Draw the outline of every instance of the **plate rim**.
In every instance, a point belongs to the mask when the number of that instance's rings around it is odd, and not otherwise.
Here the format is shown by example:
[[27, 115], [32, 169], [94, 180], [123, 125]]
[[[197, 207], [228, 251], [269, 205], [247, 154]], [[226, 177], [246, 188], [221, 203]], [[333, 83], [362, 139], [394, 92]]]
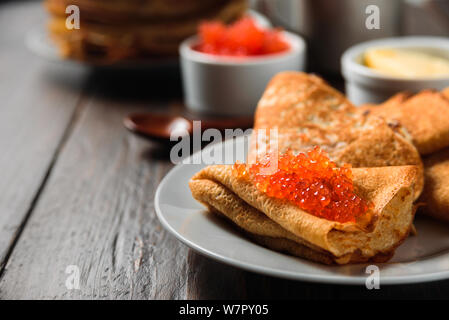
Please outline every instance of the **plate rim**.
[[[303, 272], [296, 272], [280, 270], [268, 267], [260, 266], [246, 262], [242, 262], [237, 259], [224, 256], [207, 249], [186, 238], [171, 226], [165, 218], [160, 205], [161, 193], [164, 186], [171, 177], [189, 164], [183, 163], [202, 152], [207, 148], [212, 148], [230, 141], [225, 139], [224, 141], [212, 144], [203, 149], [196, 152], [191, 155], [171, 169], [162, 179], [157, 188], [154, 198], [154, 205], [157, 217], [164, 228], [172, 234], [178, 240], [193, 250], [216, 261], [244, 270], [284, 279], [316, 283], [346, 285], [365, 285], [367, 277], [359, 276], [350, 276], [337, 274], [325, 275], [308, 274]], [[446, 271], [434, 272], [429, 273], [400, 276], [381, 276], [381, 285], [397, 285], [421, 283], [449, 279], [449, 270]], [[242, 136], [234, 139], [233, 144], [236, 144], [238, 139], [243, 139], [246, 137]], [[417, 262], [400, 262], [404, 265]], [[361, 265], [370, 265], [368, 264], [358, 264]]]

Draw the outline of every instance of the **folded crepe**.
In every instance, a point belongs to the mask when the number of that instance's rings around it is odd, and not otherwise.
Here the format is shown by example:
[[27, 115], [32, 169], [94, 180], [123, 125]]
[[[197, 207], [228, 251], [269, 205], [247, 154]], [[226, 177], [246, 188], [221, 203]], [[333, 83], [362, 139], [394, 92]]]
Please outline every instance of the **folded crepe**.
[[195, 199], [202, 203], [213, 212], [219, 213], [230, 220], [257, 242], [269, 248], [326, 264], [342, 264], [372, 261], [377, 262], [384, 262], [392, 257], [396, 248], [401, 244], [408, 235], [411, 228], [414, 215], [413, 203], [414, 195], [414, 184], [419, 174], [419, 168], [415, 166], [396, 166], [377, 168], [353, 168], [354, 182], [358, 195], [374, 204], [372, 212], [363, 223], [357, 222], [341, 223], [320, 218], [304, 211], [294, 204], [282, 199], [271, 198], [257, 189], [249, 179], [236, 177], [231, 166], [225, 165], [208, 166], [199, 172], [190, 180], [189, 185]]
[[406, 128], [419, 152], [423, 155], [427, 155], [424, 159], [424, 173], [425, 183], [423, 193], [419, 200], [423, 205], [421, 210], [427, 214], [441, 220], [449, 221], [449, 148], [449, 102], [449, 87], [440, 92], [425, 90], [415, 95], [403, 92], [397, 94], [380, 105], [361, 105], [361, 112], [384, 117], [393, 128], [398, 124]]
[[[329, 155], [330, 159], [340, 165], [348, 162], [354, 167], [371, 167], [417, 165], [419, 170], [414, 192], [415, 198], [419, 196], [423, 188], [424, 183], [422, 162], [419, 154], [409, 137], [399, 124], [393, 130], [383, 118], [362, 113], [342, 94], [328, 85], [319, 77], [298, 72], [284, 72], [275, 76], [268, 85], [258, 105], [256, 112], [254, 129], [248, 161], [254, 162], [269, 150], [277, 149], [281, 153], [289, 149], [296, 153], [309, 150], [317, 145]], [[273, 129], [277, 130], [277, 137], [273, 138], [271, 133]]]
[[361, 111], [385, 118], [390, 125], [394, 127], [400, 125], [404, 127], [411, 137], [413, 143], [422, 155], [430, 154], [449, 146], [449, 88], [444, 92], [438, 92], [430, 90], [425, 90], [415, 95], [404, 93], [399, 93], [380, 105], [363, 105]]
[[422, 195], [419, 200], [423, 203], [422, 210], [427, 214], [443, 221], [449, 221], [449, 149], [446, 149], [433, 154], [424, 159], [425, 171], [425, 187]]
[[449, 87], [445, 88], [442, 92], [442, 93], [445, 97], [449, 99]]

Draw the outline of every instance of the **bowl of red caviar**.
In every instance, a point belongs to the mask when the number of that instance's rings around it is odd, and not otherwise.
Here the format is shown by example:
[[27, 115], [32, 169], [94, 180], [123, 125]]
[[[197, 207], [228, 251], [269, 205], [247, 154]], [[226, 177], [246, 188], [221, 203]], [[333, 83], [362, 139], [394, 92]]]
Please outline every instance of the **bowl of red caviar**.
[[185, 40], [180, 46], [180, 55], [182, 76], [186, 107], [195, 113], [227, 116], [245, 116], [252, 115], [265, 88], [270, 79], [278, 72], [290, 70], [302, 71], [305, 66], [306, 44], [300, 36], [280, 29], [263, 26], [250, 16], [246, 16], [229, 25], [225, 25], [220, 22], [210, 21], [201, 23], [198, 29], [198, 34]]

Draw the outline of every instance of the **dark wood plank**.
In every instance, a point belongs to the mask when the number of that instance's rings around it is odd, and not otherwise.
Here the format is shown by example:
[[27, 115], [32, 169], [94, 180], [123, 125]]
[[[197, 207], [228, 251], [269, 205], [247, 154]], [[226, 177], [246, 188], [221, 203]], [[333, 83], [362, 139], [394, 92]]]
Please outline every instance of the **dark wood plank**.
[[[154, 193], [161, 178], [172, 166], [166, 157], [167, 149], [159, 150], [157, 146], [129, 134], [122, 126], [123, 117], [129, 112], [143, 109], [143, 104], [127, 104], [102, 94], [111, 92], [111, 87], [90, 93], [95, 97], [88, 99], [73, 132], [63, 149], [40, 199], [11, 257], [0, 283], [0, 298], [106, 298], [111, 299], [186, 298], [187, 258], [187, 249], [162, 229], [155, 215], [153, 204]], [[78, 265], [81, 271], [80, 290], [67, 290], [65, 283], [67, 277], [65, 270], [68, 265]], [[147, 91], [158, 87], [149, 81], [141, 83], [141, 88], [149, 86]], [[134, 84], [122, 86], [116, 83], [116, 90], [134, 88]], [[102, 81], [102, 86], [112, 85], [111, 76], [106, 76], [110, 81]], [[101, 76], [90, 79], [90, 83], [97, 83]]]
[[[35, 198], [57, 151], [59, 145], [70, 122], [79, 99], [82, 71], [73, 69], [70, 77], [65, 76], [65, 69], [55, 66], [48, 68], [47, 63], [29, 52], [24, 45], [25, 34], [43, 20], [43, 11], [39, 9], [41, 3], [22, 3], [13, 2], [0, 5], [0, 169], [0, 271], [22, 225], [26, 219]], [[70, 82], [71, 87], [64, 86]]]
[[188, 262], [188, 268], [189, 272], [187, 280], [187, 299], [243, 299], [248, 298], [247, 293], [247, 273], [243, 271], [227, 265], [217, 262], [198, 254], [189, 249]]

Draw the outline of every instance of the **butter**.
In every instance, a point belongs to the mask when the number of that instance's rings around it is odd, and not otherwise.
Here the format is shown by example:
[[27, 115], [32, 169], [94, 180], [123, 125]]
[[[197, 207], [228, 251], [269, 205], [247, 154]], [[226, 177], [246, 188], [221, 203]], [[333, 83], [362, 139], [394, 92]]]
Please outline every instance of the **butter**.
[[429, 54], [408, 49], [373, 48], [367, 50], [364, 55], [364, 61], [365, 65], [383, 74], [396, 77], [411, 78], [428, 78], [449, 76], [449, 60]]

